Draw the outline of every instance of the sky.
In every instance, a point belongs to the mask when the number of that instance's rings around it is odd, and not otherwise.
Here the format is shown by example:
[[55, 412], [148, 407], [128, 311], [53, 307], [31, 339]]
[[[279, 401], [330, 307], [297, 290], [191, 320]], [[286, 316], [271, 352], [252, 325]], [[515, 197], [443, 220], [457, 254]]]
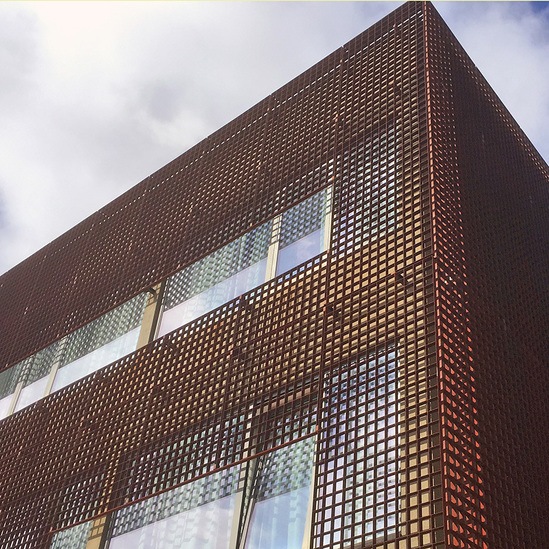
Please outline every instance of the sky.
[[[396, 8], [399, 2], [0, 2], [0, 255], [0, 274], [6, 271], [176, 157], [221, 127]], [[545, 159], [549, 161], [549, 2], [434, 2], [460, 42]]]

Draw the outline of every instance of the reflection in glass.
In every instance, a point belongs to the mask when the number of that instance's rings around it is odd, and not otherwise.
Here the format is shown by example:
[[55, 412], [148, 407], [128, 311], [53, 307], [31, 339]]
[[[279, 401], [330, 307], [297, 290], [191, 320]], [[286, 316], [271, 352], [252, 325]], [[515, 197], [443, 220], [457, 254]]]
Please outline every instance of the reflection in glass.
[[16, 387], [19, 380], [20, 373], [20, 365], [16, 365], [0, 373], [0, 420], [7, 417]]
[[156, 549], [229, 549], [231, 530], [236, 504], [239, 466], [213, 474], [123, 509], [114, 514], [109, 549], [133, 549], [137, 548]]
[[229, 547], [230, 531], [235, 504], [235, 496], [233, 495], [203, 505], [160, 520], [148, 525], [113, 538], [110, 544], [110, 549], [134, 549], [138, 547], [143, 547], [149, 549], [210, 549], [221, 549]]
[[246, 540], [245, 549], [301, 549], [304, 538], [313, 473], [313, 462], [315, 439], [311, 437], [258, 458], [252, 493], [252, 512]]
[[[309, 516], [315, 446], [315, 438], [311, 437], [286, 447], [268, 453], [251, 461], [246, 465], [240, 465], [211, 474], [195, 481], [121, 509], [114, 514], [109, 531], [109, 549], [229, 549], [236, 539], [241, 535], [244, 549], [302, 549], [307, 524]], [[244, 472], [248, 475], [246, 482], [242, 483]]]
[[158, 335], [161, 336], [193, 320], [235, 298], [264, 282], [266, 271], [266, 258], [258, 262], [228, 278], [166, 311], [162, 314], [162, 319]]
[[23, 388], [17, 401], [14, 411], [18, 411], [41, 399], [45, 396], [45, 392], [49, 375], [49, 374], [35, 381], [29, 385]]
[[0, 419], [4, 419], [8, 414], [12, 399], [13, 399], [13, 393], [2, 399], [0, 399]]
[[[46, 396], [46, 391], [50, 375], [54, 369], [58, 367], [51, 391], [55, 391], [97, 370], [135, 350], [143, 314], [147, 298], [147, 294], [141, 294], [31, 356], [19, 363], [11, 369], [15, 372], [11, 378], [0, 376], [0, 419], [8, 411], [10, 396], [18, 382], [22, 382], [23, 387], [14, 410], [19, 411]], [[3, 389], [6, 394], [1, 393]]]
[[304, 262], [308, 259], [320, 254], [323, 250], [324, 231], [319, 229], [294, 242], [279, 250], [276, 272], [277, 276]]
[[50, 549], [86, 549], [88, 540], [92, 527], [92, 522], [90, 521], [56, 533], [52, 539], [52, 544], [50, 545]]
[[53, 385], [52, 391], [56, 391], [90, 374], [130, 353], [136, 349], [142, 319], [147, 297], [146, 294], [141, 294], [93, 321], [69, 335], [66, 339]]
[[328, 192], [327, 188], [300, 203], [282, 214], [280, 234], [280, 246], [276, 271], [276, 275], [283, 273], [302, 263], [324, 251], [324, 238], [326, 215], [329, 208], [328, 199]]
[[171, 277], [168, 281], [163, 302], [163, 313], [159, 330], [161, 336], [191, 321], [252, 289], [265, 281], [267, 256], [272, 230], [272, 222], [269, 221], [207, 256], [185, 268]]
[[58, 357], [61, 347], [59, 340], [48, 347], [29, 357], [20, 363], [20, 377], [23, 382], [23, 388], [17, 401], [14, 411], [18, 411], [41, 399], [45, 396], [46, 388], [50, 372], [54, 364]]
[[97, 349], [71, 362], [60, 367], [56, 374], [52, 389], [52, 393], [84, 377], [126, 355], [132, 352], [136, 347], [139, 334], [139, 326], [112, 341], [109, 342]]

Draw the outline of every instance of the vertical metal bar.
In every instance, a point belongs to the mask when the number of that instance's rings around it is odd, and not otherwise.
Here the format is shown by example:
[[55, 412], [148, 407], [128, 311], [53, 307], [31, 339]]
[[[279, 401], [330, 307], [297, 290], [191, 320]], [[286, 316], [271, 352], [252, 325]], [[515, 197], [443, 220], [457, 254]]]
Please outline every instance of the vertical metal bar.
[[158, 329], [161, 312], [163, 296], [166, 282], [164, 281], [150, 288], [148, 300], [143, 313], [142, 322], [137, 344], [137, 349], [139, 349], [155, 339]]
[[266, 270], [265, 281], [268, 281], [272, 279], [276, 276], [276, 269], [279, 250], [282, 214], [273, 218], [272, 229], [272, 234], [270, 244], [268, 249]]

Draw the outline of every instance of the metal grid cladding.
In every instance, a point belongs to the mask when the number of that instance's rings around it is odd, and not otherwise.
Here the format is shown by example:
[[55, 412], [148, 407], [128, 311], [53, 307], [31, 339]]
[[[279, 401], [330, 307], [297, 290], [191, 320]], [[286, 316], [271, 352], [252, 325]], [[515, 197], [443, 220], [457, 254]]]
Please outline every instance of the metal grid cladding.
[[437, 322], [441, 383], [441, 422], [445, 487], [445, 511], [449, 546], [511, 548], [549, 547], [547, 500], [549, 477], [547, 473], [549, 422], [549, 339], [549, 169], [442, 21], [433, 13], [429, 36], [430, 76], [434, 168], [433, 188], [437, 266]]
[[481, 460], [476, 440], [478, 436], [478, 409], [475, 397], [475, 383], [477, 364], [471, 363], [470, 347], [467, 268], [464, 264], [463, 227], [460, 178], [455, 133], [454, 87], [447, 67], [452, 47], [447, 38], [448, 32], [430, 5], [424, 8], [431, 16], [426, 17], [426, 59], [429, 82], [427, 103], [431, 140], [431, 193], [433, 224], [433, 246], [437, 260], [435, 264], [435, 304], [437, 312], [437, 356], [439, 381], [440, 425], [442, 440], [441, 450], [446, 540], [449, 547], [487, 547], [485, 505]]
[[287, 211], [282, 215], [280, 237], [280, 247], [282, 248], [289, 245], [307, 235], [313, 232], [321, 229], [324, 213], [326, 209], [325, 200], [326, 200], [325, 193], [316, 193], [316, 194]]
[[[168, 308], [200, 292], [203, 279], [209, 286], [269, 254], [272, 223], [289, 218], [295, 221], [277, 243], [283, 246], [320, 227], [306, 225], [305, 216], [323, 209], [318, 191], [331, 189], [331, 249], [220, 306], [96, 372], [0, 421], [0, 545], [4, 548], [78, 548], [103, 517], [108, 535], [119, 536], [197, 505], [242, 494], [242, 512], [236, 535], [243, 544], [255, 502], [269, 500], [286, 491], [304, 490], [312, 478], [313, 493], [309, 539], [312, 549], [355, 548], [395, 549], [469, 547], [494, 549], [549, 546], [543, 504], [547, 447], [546, 373], [549, 269], [547, 218], [547, 170], [429, 4], [409, 2], [170, 164], [0, 278], [2, 372], [0, 376], [0, 406], [15, 390], [21, 364], [32, 363], [58, 343], [75, 358], [98, 343], [84, 338], [73, 350], [63, 338], [138, 295], [139, 311], [124, 305], [120, 333], [134, 326], [145, 301], [138, 293], [171, 277], [163, 302]], [[265, 237], [245, 239], [251, 230]], [[528, 190], [517, 199], [519, 185]]]
[[272, 222], [267, 222], [252, 231], [233, 241], [206, 257], [188, 266], [168, 280], [164, 301], [164, 309], [169, 309], [194, 296], [266, 258], [272, 233]]

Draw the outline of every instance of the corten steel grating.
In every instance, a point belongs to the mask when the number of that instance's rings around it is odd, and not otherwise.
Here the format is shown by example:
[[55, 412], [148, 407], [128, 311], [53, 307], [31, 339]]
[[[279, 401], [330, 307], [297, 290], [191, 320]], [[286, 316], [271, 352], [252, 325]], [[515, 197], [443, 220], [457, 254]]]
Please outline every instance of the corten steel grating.
[[448, 544], [458, 547], [485, 546], [497, 548], [549, 547], [549, 522], [546, 502], [548, 492], [549, 374], [549, 169], [446, 27], [428, 16], [428, 64], [430, 96], [429, 101], [432, 150], [435, 269], [435, 285], [441, 409], [442, 458], [446, 524]]
[[547, 368], [549, 319], [548, 170], [430, 4], [410, 3], [400, 8], [275, 93], [0, 278], [2, 364], [12, 366], [115, 307], [326, 188], [333, 186], [333, 224], [330, 250], [0, 422], [0, 545], [4, 548], [48, 548], [55, 533], [213, 474], [228, 482], [235, 467], [259, 456], [268, 470], [275, 449], [317, 445], [311, 547], [441, 548], [445, 547], [514, 548], [549, 547], [545, 494], [549, 492], [547, 473]]

